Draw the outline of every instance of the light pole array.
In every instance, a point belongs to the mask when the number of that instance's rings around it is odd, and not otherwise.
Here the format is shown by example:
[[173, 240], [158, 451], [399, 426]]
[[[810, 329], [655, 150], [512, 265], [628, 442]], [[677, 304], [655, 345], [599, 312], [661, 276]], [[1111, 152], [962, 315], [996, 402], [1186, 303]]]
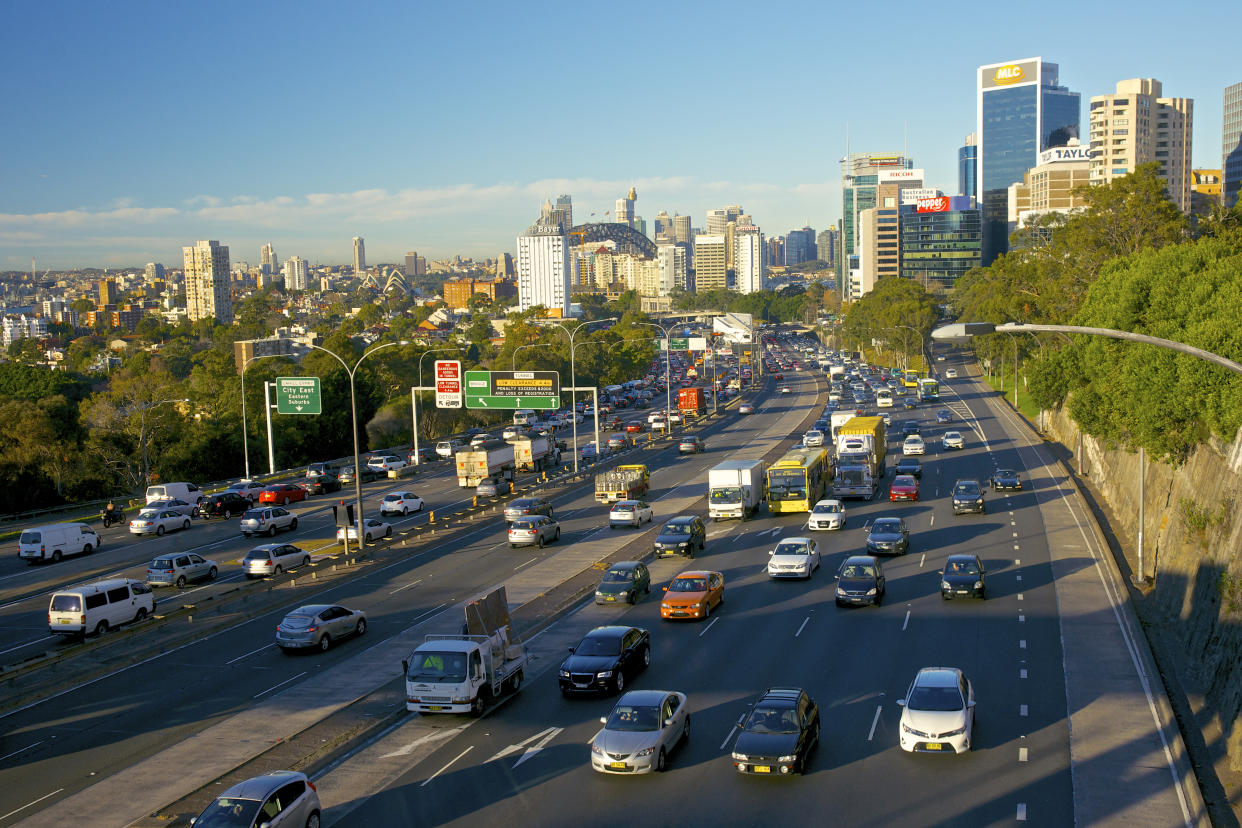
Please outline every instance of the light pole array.
[[[606, 322], [615, 322], [618, 318], [612, 317], [607, 319], [592, 320], [576, 326], [571, 330], [562, 323], [558, 322], [550, 323], [566, 332], [569, 338], [571, 358], [571, 418], [573, 438], [573, 452], [574, 473], [577, 474], [579, 463], [579, 453], [577, 443], [577, 419], [572, 415], [576, 410], [576, 366], [574, 356], [574, 339], [577, 333], [588, 325]], [[597, 444], [596, 451], [600, 450]]]
[[631, 324], [655, 327], [664, 335], [664, 347], [666, 366], [666, 374], [665, 378], [666, 388], [666, 400], [665, 421], [668, 433], [671, 437], [672, 431], [671, 385], [672, 381], [670, 363], [671, 339], [668, 329], [656, 323], [650, 322], [634, 322]]

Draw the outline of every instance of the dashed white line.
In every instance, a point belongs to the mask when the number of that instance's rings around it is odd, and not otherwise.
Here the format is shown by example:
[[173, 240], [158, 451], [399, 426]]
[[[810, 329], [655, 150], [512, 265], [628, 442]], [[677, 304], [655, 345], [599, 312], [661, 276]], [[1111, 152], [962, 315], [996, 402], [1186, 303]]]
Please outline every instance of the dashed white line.
[[31, 749], [47, 740], [40, 740], [25, 747], [0, 757], [0, 761], [3, 761], [11, 757]]
[[1027, 647], [1027, 643], [1025, 639], [1021, 639], [1019, 642], [1019, 648], [1022, 649], [1026, 649]]
[[307, 671], [303, 671], [303, 672], [273, 686], [253, 696], [252, 699], [258, 698], [280, 687], [290, 683], [308, 674]]
[[910, 610], [907, 610], [903, 622], [901, 630], [905, 631], [907, 627], [910, 618], [911, 612]]
[[1022, 593], [1018, 593], [1017, 596], [1017, 600], [1019, 601], [1023, 601], [1024, 599], [1024, 594]]
[[1019, 670], [1019, 679], [1028, 679], [1028, 669], [1023, 668]]
[[1019, 706], [1019, 713], [1020, 717], [1027, 717], [1029, 713], [1029, 708], [1027, 704], [1023, 704]]
[[246, 658], [267, 648], [275, 646], [275, 643], [270, 643], [244, 654], [226, 662], [226, 666]]
[[1015, 559], [1014, 562], [1015, 566], [1020, 566], [1021, 564], [1021, 560], [1019, 559]]
[[795, 634], [795, 637], [799, 637], [801, 633], [809, 621], [809, 616], [803, 619], [804, 620], [800, 626]]
[[1025, 623], [1025, 615], [1023, 614], [1019, 614], [1018, 619], [1018, 623]]
[[398, 588], [390, 592], [389, 594], [392, 595], [409, 588], [415, 587], [421, 583], [423, 579], [419, 579]]
[[882, 705], [877, 705], [876, 711], [873, 720], [867, 739], [867, 741], [872, 741], [875, 733], [882, 710]]
[[737, 725], [735, 723], [730, 729], [725, 739], [720, 746], [720, 750], [724, 750], [727, 745], [732, 737], [734, 732], [737, 728]]
[[428, 784], [459, 760], [471, 750], [473, 749], [473, 746], [469, 746], [454, 758], [447, 763], [421, 784], [420, 787], [426, 786]]
[[533, 558], [515, 567], [515, 571], [537, 561], [539, 558]]
[[926, 557], [926, 553], [923, 553], [920, 558], [919, 566], [921, 569], [924, 565]]
[[699, 637], [702, 637], [719, 619], [718, 617], [712, 619], [703, 630], [699, 633]]
[[1023, 579], [1023, 575], [1019, 574], [1015, 576], [1017, 581], [1021, 582]]
[[1027, 807], [1025, 803], [1018, 803], [1016, 817], [1017, 821], [1026, 821], [1027, 817]]
[[1019, 750], [1018, 762], [1028, 762], [1028, 748], [1022, 746]]

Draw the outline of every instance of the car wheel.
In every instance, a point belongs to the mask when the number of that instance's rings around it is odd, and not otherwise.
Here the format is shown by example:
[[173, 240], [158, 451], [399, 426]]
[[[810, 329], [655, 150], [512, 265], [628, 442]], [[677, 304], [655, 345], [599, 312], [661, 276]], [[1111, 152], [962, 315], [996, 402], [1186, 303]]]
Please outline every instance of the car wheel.
[[655, 768], [656, 772], [663, 772], [666, 767], [666, 753], [664, 748], [661, 748], [658, 753]]
[[274, 523], [267, 529], [267, 534], [271, 537], [275, 537], [277, 532], [277, 528]]
[[321, 824], [319, 812], [313, 812], [308, 818], [306, 824], [306, 828], [320, 828]]
[[645, 670], [650, 664], [651, 656], [649, 647], [645, 647], [643, 651], [643, 666]]
[[319, 641], [317, 645], [319, 650], [322, 652], [326, 652], [331, 646], [331, 636], [325, 633]]
[[188, 530], [191, 526], [191, 521], [187, 518], [182, 525], [182, 530]]
[[517, 693], [520, 689], [523, 682], [524, 676], [522, 671], [518, 670], [508, 681], [509, 689], [510, 693]]
[[544, 548], [545, 544], [544, 537], [540, 534], [537, 539], [537, 544], [540, 549]]
[[84, 555], [89, 555], [94, 551], [94, 547], [88, 543], [84, 545], [83, 552]]
[[561, 533], [559, 527], [555, 530], [554, 541], [558, 542], [561, 536]]
[[201, 512], [200, 508], [196, 506], [191, 513], [191, 517], [196, 518], [201, 517]]
[[214, 580], [217, 576], [218, 572], [217, 568], [213, 566], [209, 570], [207, 580]]
[[710, 617], [711, 611], [711, 605], [709, 600], [705, 600], [703, 606], [703, 619], [705, 620]]
[[624, 671], [618, 666], [615, 675], [613, 685], [613, 690], [614, 694], [619, 695], [622, 693], [625, 687]]
[[157, 536], [162, 536], [165, 532], [165, 528], [161, 525], [157, 526], [156, 533]]
[[980, 590], [979, 594], [979, 598], [982, 600], [986, 600], [986, 588]]
[[384, 537], [387, 538], [391, 537], [393, 533], [392, 527], [388, 526], [385, 533]]
[[185, 587], [186, 583], [186, 579], [184, 575], [182, 575], [177, 577], [176, 582], [176, 588], [181, 589]]
[[290, 531], [296, 530], [298, 525], [298, 521], [297, 517], [294, 517], [290, 524]]
[[304, 567], [310, 565], [311, 561], [310, 556], [304, 556], [300, 565]]
[[108, 622], [105, 620], [101, 620], [96, 626], [94, 631], [97, 636], [103, 636], [108, 632], [109, 628]]
[[283, 570], [281, 565], [277, 564], [273, 571], [273, 575], [278, 575], [282, 574]]

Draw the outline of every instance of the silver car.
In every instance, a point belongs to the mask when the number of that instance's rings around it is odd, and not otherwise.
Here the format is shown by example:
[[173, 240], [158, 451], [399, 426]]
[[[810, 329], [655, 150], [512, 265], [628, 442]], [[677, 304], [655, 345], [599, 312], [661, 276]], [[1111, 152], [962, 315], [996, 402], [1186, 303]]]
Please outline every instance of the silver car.
[[254, 534], [266, 534], [273, 537], [280, 529], [296, 530], [299, 521], [296, 515], [281, 507], [272, 506], [255, 508], [246, 511], [240, 521], [240, 528], [243, 535], [248, 537]]
[[174, 531], [180, 529], [190, 529], [192, 520], [187, 516], [171, 509], [162, 509], [157, 511], [145, 510], [129, 522], [129, 532], [136, 535], [147, 534], [163, 535], [167, 531]]
[[519, 517], [510, 524], [508, 532], [508, 541], [512, 549], [518, 546], [536, 545], [542, 548], [546, 543], [558, 541], [560, 537], [560, 528], [558, 523], [551, 518], [546, 516]]
[[309, 605], [298, 608], [287, 614], [277, 627], [276, 644], [283, 650], [314, 648], [324, 651], [328, 650], [334, 640], [338, 640], [351, 636], [360, 636], [365, 633], [367, 624], [365, 612], [358, 610], [353, 610], [337, 605]]
[[155, 558], [148, 567], [146, 581], [151, 586], [165, 585], [183, 588], [188, 581], [214, 580], [218, 572], [218, 564], [193, 553], [176, 553]]
[[609, 521], [610, 529], [625, 525], [637, 527], [645, 522], [649, 523], [653, 521], [654, 512], [652, 507], [644, 501], [630, 500], [622, 500], [614, 504], [609, 513]]
[[318, 827], [320, 823], [321, 807], [315, 788], [303, 773], [292, 771], [275, 771], [234, 785], [217, 797], [192, 823], [197, 828], [256, 828], [261, 825], [268, 825], [272, 828]]
[[248, 578], [281, 574], [286, 569], [309, 565], [311, 561], [309, 553], [291, 544], [266, 544], [253, 548], [243, 559], [243, 571]]
[[151, 501], [141, 508], [138, 514], [170, 510], [186, 516], [195, 517], [199, 516], [199, 506], [176, 498], [163, 498]]
[[628, 691], [617, 703], [609, 716], [601, 719], [604, 726], [591, 741], [591, 763], [594, 770], [603, 773], [633, 774], [663, 771], [666, 766], [667, 756], [690, 733], [690, 719], [685, 693], [655, 690]]

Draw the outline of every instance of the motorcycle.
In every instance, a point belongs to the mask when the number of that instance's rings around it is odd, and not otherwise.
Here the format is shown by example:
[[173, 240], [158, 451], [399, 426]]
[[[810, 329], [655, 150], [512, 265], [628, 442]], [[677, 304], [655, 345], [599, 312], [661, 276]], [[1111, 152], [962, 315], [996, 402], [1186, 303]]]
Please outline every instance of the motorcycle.
[[101, 511], [101, 517], [104, 527], [107, 528], [114, 524], [122, 524], [127, 523], [123, 509], [117, 508], [110, 512], [106, 509]]

